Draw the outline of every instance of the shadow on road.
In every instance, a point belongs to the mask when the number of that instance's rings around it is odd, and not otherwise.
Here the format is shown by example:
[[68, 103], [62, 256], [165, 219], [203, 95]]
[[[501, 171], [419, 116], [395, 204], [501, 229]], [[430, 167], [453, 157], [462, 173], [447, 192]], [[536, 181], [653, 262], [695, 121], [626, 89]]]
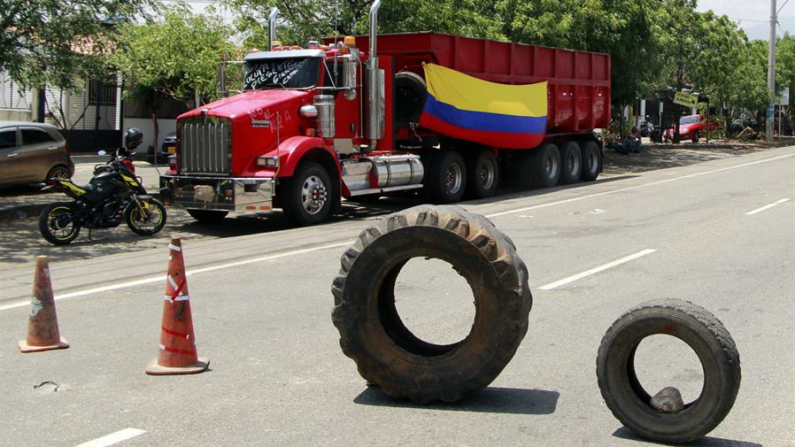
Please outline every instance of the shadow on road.
[[[742, 441], [720, 438], [707, 436], [699, 440], [686, 444], [690, 447], [763, 447], [763, 445], [757, 443]], [[648, 443], [651, 442], [637, 436], [629, 430], [622, 426], [613, 433], [614, 437], [627, 440]], [[669, 444], [657, 443], [653, 443], [660, 445], [667, 445]]]
[[381, 406], [448, 411], [458, 411], [531, 415], [546, 415], [554, 413], [559, 396], [559, 392], [543, 390], [489, 387], [472, 394], [460, 402], [451, 404], [439, 403], [428, 405], [415, 404], [409, 401], [394, 399], [386, 395], [376, 386], [370, 386], [355, 398], [353, 402], [363, 405]]

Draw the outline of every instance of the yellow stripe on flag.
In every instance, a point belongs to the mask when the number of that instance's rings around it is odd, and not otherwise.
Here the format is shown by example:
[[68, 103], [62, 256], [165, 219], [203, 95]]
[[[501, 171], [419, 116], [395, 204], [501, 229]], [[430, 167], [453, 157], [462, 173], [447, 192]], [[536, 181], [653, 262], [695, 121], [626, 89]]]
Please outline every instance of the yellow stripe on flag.
[[429, 93], [435, 97], [437, 101], [450, 105], [460, 110], [490, 113], [523, 117], [545, 117], [547, 113], [547, 82], [525, 85], [508, 85], [484, 81], [454, 70], [434, 64], [424, 64], [424, 70]]

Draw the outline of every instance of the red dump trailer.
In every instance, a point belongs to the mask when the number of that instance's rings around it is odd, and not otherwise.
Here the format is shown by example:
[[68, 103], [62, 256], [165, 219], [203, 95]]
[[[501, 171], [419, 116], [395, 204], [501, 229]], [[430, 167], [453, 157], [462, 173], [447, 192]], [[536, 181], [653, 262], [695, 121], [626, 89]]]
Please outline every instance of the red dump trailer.
[[[386, 194], [424, 189], [429, 200], [439, 203], [454, 203], [466, 197], [483, 198], [494, 195], [502, 179], [541, 187], [596, 180], [602, 165], [602, 146], [592, 130], [609, 126], [610, 109], [610, 59], [608, 55], [432, 33], [377, 35], [377, 0], [370, 11], [370, 36], [350, 36], [310, 42], [305, 48], [275, 41], [276, 9], [271, 15], [269, 48], [246, 55], [243, 91], [185, 113], [177, 118], [177, 143], [169, 171], [161, 177], [161, 194], [167, 204], [187, 209], [195, 219], [209, 221], [223, 218], [228, 213], [268, 213], [279, 207], [295, 224], [306, 225], [326, 221], [344, 200], [369, 201]], [[435, 97], [448, 88], [445, 80], [425, 83], [431, 68], [462, 80], [463, 85], [474, 82], [484, 88], [457, 89], [457, 101], [446, 101]], [[504, 90], [533, 89], [544, 88], [524, 105], [505, 98]], [[488, 113], [494, 105], [516, 111], [516, 116]], [[491, 99], [491, 91], [500, 91], [503, 97]]]

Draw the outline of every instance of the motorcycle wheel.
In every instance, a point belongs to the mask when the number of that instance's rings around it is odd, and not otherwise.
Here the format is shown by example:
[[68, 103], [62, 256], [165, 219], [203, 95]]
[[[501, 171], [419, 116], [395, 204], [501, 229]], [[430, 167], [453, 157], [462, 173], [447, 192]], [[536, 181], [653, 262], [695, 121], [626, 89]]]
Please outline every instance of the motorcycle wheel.
[[72, 220], [76, 210], [73, 203], [65, 202], [51, 203], [45, 207], [40, 214], [38, 224], [39, 230], [44, 239], [55, 245], [67, 245], [77, 238], [81, 227], [80, 224]]
[[130, 204], [125, 212], [125, 219], [128, 226], [132, 231], [139, 235], [148, 236], [156, 234], [165, 226], [167, 219], [166, 209], [162, 203], [155, 199], [152, 199], [148, 202], [141, 202], [143, 210], [138, 207], [134, 201]]

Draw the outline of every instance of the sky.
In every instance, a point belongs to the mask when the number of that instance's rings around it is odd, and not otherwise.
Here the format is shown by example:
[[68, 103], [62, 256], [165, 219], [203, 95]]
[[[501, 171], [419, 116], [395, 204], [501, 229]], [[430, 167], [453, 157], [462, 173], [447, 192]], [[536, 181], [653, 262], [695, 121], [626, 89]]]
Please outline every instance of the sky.
[[[711, 10], [719, 15], [726, 15], [736, 22], [747, 34], [750, 39], [756, 39], [769, 40], [770, 0], [699, 0], [697, 10], [702, 11]], [[795, 35], [795, 0], [790, 0], [785, 4], [785, 0], [777, 0], [777, 9], [781, 9], [778, 19], [777, 35], [783, 35], [785, 31]]]

